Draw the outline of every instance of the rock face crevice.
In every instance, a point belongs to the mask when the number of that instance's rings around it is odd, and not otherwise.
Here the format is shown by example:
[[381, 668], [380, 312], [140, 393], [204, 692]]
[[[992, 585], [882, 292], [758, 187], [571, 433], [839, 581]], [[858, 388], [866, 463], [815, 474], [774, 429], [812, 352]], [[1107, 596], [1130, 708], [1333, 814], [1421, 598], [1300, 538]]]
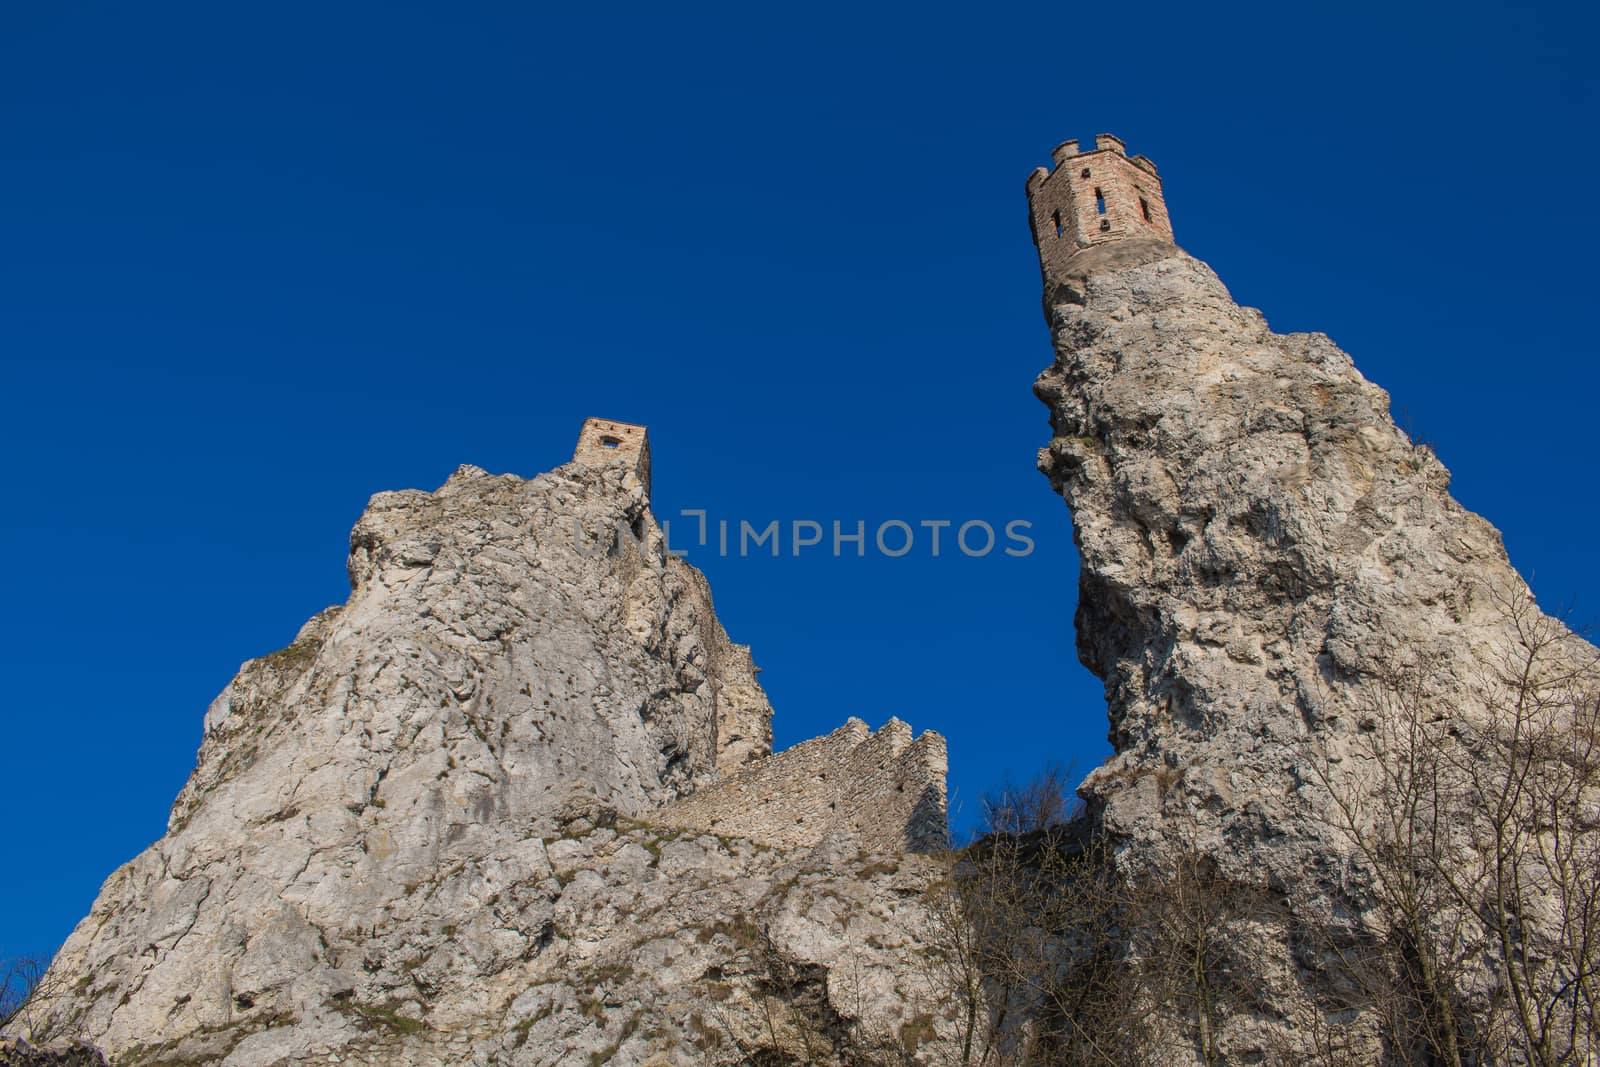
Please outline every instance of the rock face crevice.
[[1257, 311], [1237, 305], [1211, 269], [1168, 242], [1149, 239], [1108, 244], [1045, 266], [1044, 293], [1056, 357], [1034, 385], [1050, 412], [1052, 437], [1038, 465], [1071, 509], [1081, 564], [1076, 634], [1080, 660], [1104, 682], [1114, 756], [1080, 787], [1093, 819], [1129, 870], [1196, 850], [1247, 895], [1266, 891], [1275, 903], [1253, 926], [1254, 1004], [1231, 1020], [1217, 1046], [1223, 1062], [1254, 1062], [1295, 1034], [1297, 1005], [1333, 1006], [1338, 978], [1296, 932], [1332, 920], [1375, 935], [1370, 880], [1337, 823], [1327, 780], [1348, 777], [1358, 792], [1375, 777], [1360, 739], [1374, 729], [1375, 698], [1404, 674], [1437, 716], [1461, 723], [1460, 737], [1493, 716], [1504, 664], [1515, 661], [1531, 614], [1558, 639], [1562, 664], [1593, 663], [1595, 650], [1537, 612], [1494, 527], [1449, 496], [1449, 474], [1428, 447], [1414, 443], [1390, 420], [1388, 398], [1323, 334], [1274, 334]]
[[[119, 1063], [297, 1064], [306, 1062], [567, 1064], [733, 1063], [738, 1047], [692, 1027], [688, 1005], [756, 1042], [759, 1028], [728, 1012], [703, 974], [735, 968], [757, 929], [772, 955], [825, 975], [847, 962], [853, 975], [848, 1014], [889, 1030], [915, 1000], [908, 943], [920, 920], [913, 886], [934, 875], [907, 856], [903, 839], [825, 836], [765, 841], [758, 820], [723, 811], [712, 832], [655, 813], [761, 765], [771, 752], [771, 712], [747, 647], [732, 643], [715, 615], [705, 577], [668, 552], [636, 463], [576, 462], [530, 480], [462, 466], [439, 490], [376, 494], [350, 535], [350, 599], [311, 618], [287, 648], [247, 663], [207, 711], [196, 769], [174, 804], [165, 837], [115, 872], [53, 963], [39, 1033], [88, 1039]], [[921, 784], [937, 784], [942, 829], [943, 742], [928, 734], [917, 751], [938, 750]]]

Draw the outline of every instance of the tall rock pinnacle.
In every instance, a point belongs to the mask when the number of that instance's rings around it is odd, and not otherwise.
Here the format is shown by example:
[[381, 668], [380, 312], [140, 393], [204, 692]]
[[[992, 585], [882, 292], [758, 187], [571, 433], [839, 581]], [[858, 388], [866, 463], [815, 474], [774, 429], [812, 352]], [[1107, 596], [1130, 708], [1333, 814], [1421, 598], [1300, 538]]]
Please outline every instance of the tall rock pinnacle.
[[[1506, 672], [1525, 660], [1533, 631], [1550, 637], [1540, 670], [1553, 679], [1594, 660], [1594, 650], [1539, 613], [1492, 526], [1448, 495], [1449, 474], [1429, 448], [1412, 442], [1389, 418], [1389, 401], [1325, 335], [1273, 333], [1257, 311], [1237, 305], [1212, 270], [1174, 245], [1164, 207], [1152, 221], [1137, 205], [1160, 194], [1153, 166], [1134, 166], [1113, 138], [1093, 154], [1058, 153], [1055, 170], [1034, 173], [1027, 187], [1055, 356], [1034, 387], [1050, 410], [1052, 437], [1038, 464], [1070, 507], [1081, 558], [1076, 640], [1081, 661], [1104, 681], [1114, 756], [1080, 787], [1092, 815], [1130, 869], [1196, 851], [1240, 890], [1262, 893], [1241, 958], [1252, 991], [1224, 1021], [1213, 1062], [1251, 1062], [1308, 1034], [1304, 1013], [1377, 1011], [1350, 993], [1350, 978], [1303, 929], [1346, 919], [1348, 937], [1384, 939], [1377, 889], [1335, 799], [1381, 800], [1378, 746], [1367, 739], [1394, 731], [1405, 687], [1462, 758], [1483, 751], [1506, 704]], [[1110, 216], [1106, 231], [1056, 219], [1064, 203], [1084, 221]]]

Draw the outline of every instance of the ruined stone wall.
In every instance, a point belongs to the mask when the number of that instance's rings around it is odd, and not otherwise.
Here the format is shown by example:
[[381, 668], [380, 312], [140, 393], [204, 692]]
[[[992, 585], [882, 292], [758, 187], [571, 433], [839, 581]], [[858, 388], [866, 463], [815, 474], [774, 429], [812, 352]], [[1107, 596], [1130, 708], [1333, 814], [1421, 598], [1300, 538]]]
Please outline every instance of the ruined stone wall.
[[1047, 273], [1064, 265], [1073, 254], [1092, 245], [1141, 237], [1153, 237], [1173, 241], [1173, 232], [1155, 165], [1143, 156], [1127, 157], [1122, 141], [1110, 134], [1098, 135], [1095, 150], [1079, 153], [1077, 141], [1066, 141], [1053, 152], [1054, 170], [1038, 169], [1028, 178], [1027, 191], [1034, 237]]
[[881, 853], [934, 850], [947, 844], [945, 777], [947, 766], [944, 738], [930, 730], [913, 739], [911, 726], [895, 718], [874, 734], [861, 719], [851, 718], [838, 730], [755, 762], [729, 778], [660, 809], [653, 818], [667, 825], [741, 837], [782, 848], [809, 848], [835, 837], [850, 836], [867, 852]]
[[647, 428], [639, 425], [589, 417], [582, 425], [572, 461], [588, 465], [627, 464], [641, 480], [648, 496], [651, 485], [650, 458]]

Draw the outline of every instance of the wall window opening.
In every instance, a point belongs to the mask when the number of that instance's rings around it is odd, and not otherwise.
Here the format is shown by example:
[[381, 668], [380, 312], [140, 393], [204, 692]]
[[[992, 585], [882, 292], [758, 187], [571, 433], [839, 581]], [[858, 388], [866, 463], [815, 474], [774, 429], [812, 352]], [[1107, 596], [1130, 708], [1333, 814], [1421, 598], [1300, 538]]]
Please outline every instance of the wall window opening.
[[601, 446], [608, 448], [618, 448], [621, 444], [621, 440], [615, 437], [605, 436], [601, 438]]
[[1097, 187], [1094, 190], [1096, 202], [1097, 213], [1101, 215], [1106, 214], [1106, 202], [1101, 188]]
[[1053, 213], [1053, 220], [1056, 236], [1059, 237], [1063, 235], [1064, 229], [1060, 210]]
[[1139, 202], [1142, 215], [1146, 222], [1153, 222], [1153, 220], [1148, 201], [1144, 197], [1140, 197]]

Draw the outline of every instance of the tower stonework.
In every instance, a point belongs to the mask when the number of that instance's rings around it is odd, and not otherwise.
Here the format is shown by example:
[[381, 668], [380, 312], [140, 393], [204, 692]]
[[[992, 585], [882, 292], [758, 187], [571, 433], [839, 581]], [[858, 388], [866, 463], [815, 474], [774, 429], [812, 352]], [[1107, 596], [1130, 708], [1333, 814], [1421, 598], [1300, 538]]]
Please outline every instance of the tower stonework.
[[628, 464], [641, 480], [647, 496], [651, 487], [650, 457], [647, 427], [640, 425], [589, 417], [582, 425], [572, 461], [593, 466], [614, 463]]
[[1054, 169], [1040, 167], [1029, 176], [1026, 186], [1032, 231], [1044, 271], [1048, 275], [1076, 253], [1090, 246], [1135, 238], [1156, 238], [1172, 243], [1173, 233], [1155, 164], [1142, 155], [1127, 156], [1123, 140], [1109, 134], [1099, 134], [1092, 151], [1080, 152], [1077, 140], [1065, 141], [1052, 152]]

